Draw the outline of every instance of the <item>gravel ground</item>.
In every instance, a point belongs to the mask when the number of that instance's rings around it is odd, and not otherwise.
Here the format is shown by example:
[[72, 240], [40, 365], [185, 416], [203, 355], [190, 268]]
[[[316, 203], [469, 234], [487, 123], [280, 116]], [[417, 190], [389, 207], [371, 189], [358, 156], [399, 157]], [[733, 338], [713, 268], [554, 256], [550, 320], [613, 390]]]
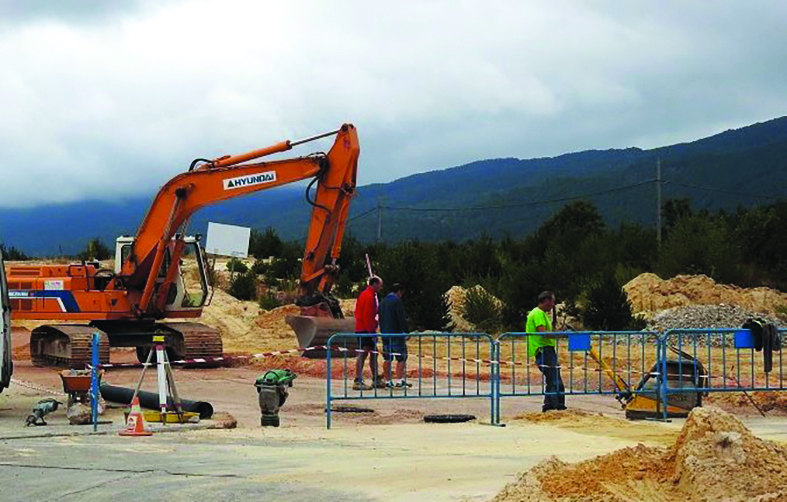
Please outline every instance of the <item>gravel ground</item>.
[[735, 305], [697, 305], [678, 307], [659, 312], [649, 321], [649, 329], [661, 330], [674, 329], [719, 328], [738, 328], [748, 319], [757, 317], [762, 318], [780, 327], [785, 327], [785, 322], [776, 317], [757, 313]]

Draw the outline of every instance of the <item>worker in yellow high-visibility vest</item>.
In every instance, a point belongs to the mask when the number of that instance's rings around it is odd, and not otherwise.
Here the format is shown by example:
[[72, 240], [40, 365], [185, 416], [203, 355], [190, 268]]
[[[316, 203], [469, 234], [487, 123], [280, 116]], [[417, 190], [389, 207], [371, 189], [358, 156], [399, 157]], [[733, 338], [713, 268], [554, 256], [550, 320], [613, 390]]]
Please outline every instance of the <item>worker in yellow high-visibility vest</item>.
[[[543, 412], [554, 410], [565, 410], [565, 390], [560, 373], [556, 349], [556, 338], [553, 336], [533, 334], [528, 336], [528, 356], [535, 358], [536, 364], [546, 380], [544, 403], [542, 407]], [[538, 298], [538, 306], [531, 310], [527, 317], [526, 333], [549, 333], [553, 331], [553, 327], [549, 314], [555, 307], [555, 294], [549, 290], [540, 294]]]

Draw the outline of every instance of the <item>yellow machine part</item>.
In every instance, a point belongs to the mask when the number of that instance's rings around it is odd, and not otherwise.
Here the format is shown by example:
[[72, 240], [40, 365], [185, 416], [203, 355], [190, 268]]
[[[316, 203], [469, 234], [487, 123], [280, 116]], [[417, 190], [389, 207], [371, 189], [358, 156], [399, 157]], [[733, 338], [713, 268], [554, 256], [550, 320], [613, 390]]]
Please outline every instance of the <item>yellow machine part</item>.
[[[191, 412], [184, 412], [179, 415], [176, 413], [172, 412], [166, 414], [166, 423], [190, 423], [199, 421], [199, 413]], [[145, 422], [155, 422], [159, 423], [163, 422], [162, 415], [159, 411], [151, 410], [143, 410], [142, 412]], [[128, 410], [125, 413], [126, 422], [128, 419]]]
[[[624, 406], [627, 418], [660, 418], [664, 410], [655, 399], [649, 396], [641, 395], [635, 395], [631, 401]], [[667, 409], [667, 414], [671, 417], [687, 417], [690, 410], [680, 407], [668, 404]]]
[[[174, 413], [166, 413], [166, 423], [187, 423], [199, 418], [199, 414], [192, 412], [184, 412], [180, 414]], [[162, 422], [163, 414], [157, 411], [151, 410], [147, 410], [142, 412], [146, 422]]]

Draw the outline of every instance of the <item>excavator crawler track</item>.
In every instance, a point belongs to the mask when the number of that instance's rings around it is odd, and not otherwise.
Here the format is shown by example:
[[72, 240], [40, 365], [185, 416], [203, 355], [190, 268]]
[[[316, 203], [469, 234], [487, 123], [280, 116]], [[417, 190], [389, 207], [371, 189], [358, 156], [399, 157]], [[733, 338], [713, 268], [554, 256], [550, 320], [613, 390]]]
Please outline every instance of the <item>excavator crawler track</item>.
[[223, 346], [220, 332], [216, 329], [199, 323], [187, 322], [174, 322], [170, 323], [161, 323], [161, 326], [173, 332], [181, 334], [182, 339], [182, 343], [174, 343], [172, 347], [174, 355], [177, 359], [182, 359], [213, 358], [222, 357], [223, 353]]
[[110, 345], [107, 335], [93, 327], [85, 325], [44, 325], [36, 328], [32, 331], [30, 341], [31, 358], [34, 366], [49, 366], [82, 369], [91, 363], [91, 345], [93, 333], [97, 332], [102, 336], [99, 348], [99, 359], [101, 364], [109, 363], [110, 353]]

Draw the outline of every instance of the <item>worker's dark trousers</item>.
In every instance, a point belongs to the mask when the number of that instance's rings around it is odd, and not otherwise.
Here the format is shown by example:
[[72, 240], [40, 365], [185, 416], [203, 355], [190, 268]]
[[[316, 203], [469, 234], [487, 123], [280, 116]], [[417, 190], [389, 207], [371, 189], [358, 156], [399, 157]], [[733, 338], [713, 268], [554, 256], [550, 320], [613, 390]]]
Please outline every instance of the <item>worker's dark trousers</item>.
[[545, 391], [546, 393], [542, 410], [545, 411], [553, 409], [565, 409], [565, 390], [558, 366], [558, 361], [555, 349], [552, 347], [541, 347], [536, 354], [536, 362], [546, 381]]

